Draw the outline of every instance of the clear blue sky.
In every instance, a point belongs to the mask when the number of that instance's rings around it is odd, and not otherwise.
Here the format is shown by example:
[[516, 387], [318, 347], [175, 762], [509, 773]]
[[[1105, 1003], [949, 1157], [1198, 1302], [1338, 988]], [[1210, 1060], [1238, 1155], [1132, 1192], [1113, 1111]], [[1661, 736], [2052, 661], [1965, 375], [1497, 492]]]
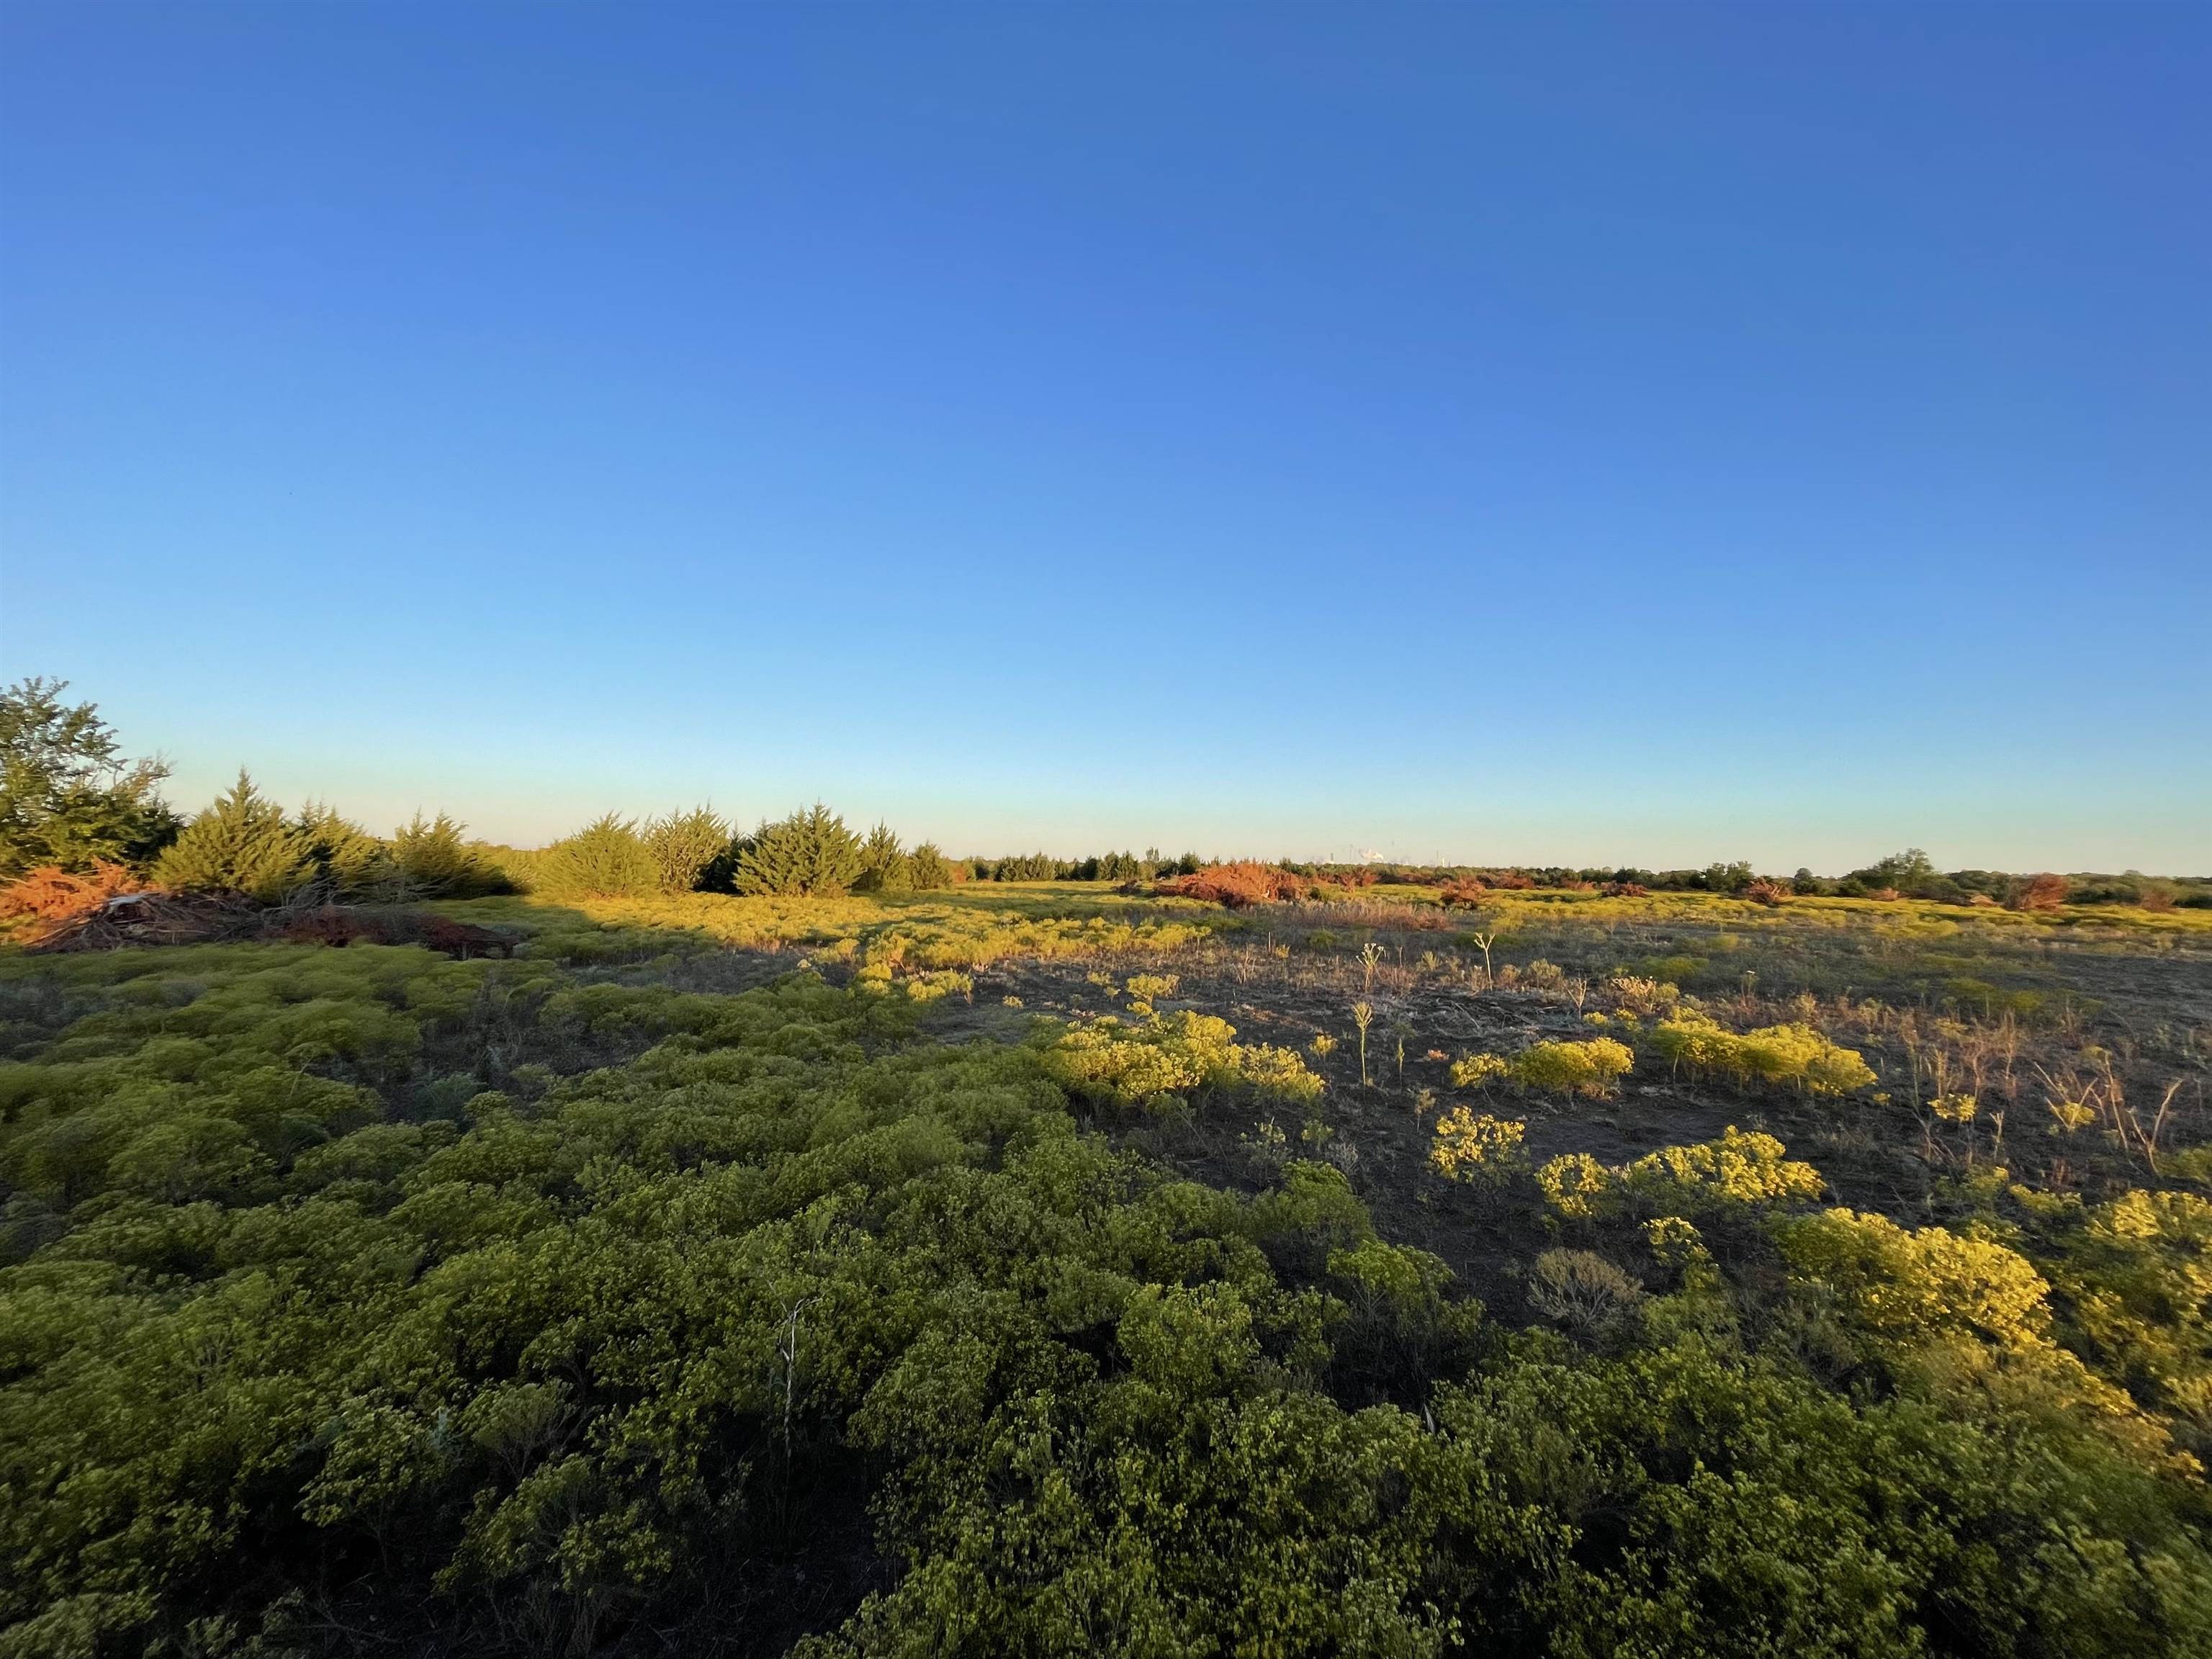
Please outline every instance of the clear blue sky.
[[817, 798], [963, 850], [1141, 845], [1245, 852], [1844, 868], [1913, 842], [1948, 866], [2212, 869], [2212, 7], [856, 7], [39, 5], [0, 9], [0, 671], [68, 676], [201, 803], [241, 761], [284, 798], [325, 797], [380, 828], [422, 804], [527, 842], [595, 814], [712, 799], [746, 819]]

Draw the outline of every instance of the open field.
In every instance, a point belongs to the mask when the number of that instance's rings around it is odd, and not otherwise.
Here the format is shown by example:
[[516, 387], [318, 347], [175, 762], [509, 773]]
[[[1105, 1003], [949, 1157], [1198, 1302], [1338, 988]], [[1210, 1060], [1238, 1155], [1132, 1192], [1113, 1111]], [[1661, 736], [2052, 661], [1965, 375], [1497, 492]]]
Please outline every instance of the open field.
[[1914, 852], [1841, 876], [1224, 865], [1154, 853], [959, 860], [814, 807], [742, 833], [705, 808], [637, 823], [611, 814], [542, 850], [486, 847], [441, 815], [377, 836], [323, 805], [286, 812], [246, 779], [187, 822], [96, 722], [40, 681], [7, 692], [0, 877], [0, 1656], [2182, 1656], [2212, 1651], [2212, 918], [2202, 879], [1938, 872]]
[[[2209, 1629], [2203, 1458], [2211, 1452], [2212, 933], [2197, 914], [2012, 915], [1927, 905], [1518, 892], [1468, 911], [1405, 888], [1237, 912], [1070, 884], [981, 884], [884, 897], [441, 902], [439, 914], [520, 941], [513, 961], [451, 960], [412, 945], [240, 943], [0, 958], [6, 1529], [14, 1651], [91, 1652], [156, 1638], [183, 1652], [783, 1652], [1154, 1650], [1131, 1632], [1171, 1628], [1228, 1651], [1981, 1651], [1989, 1619], [2036, 1633], [2022, 1652], [2185, 1652]], [[1858, 1551], [1880, 1592], [1829, 1577], [1835, 1549]], [[1972, 1639], [1915, 1645], [1948, 1619]], [[1574, 1069], [1610, 1042], [1618, 1071]], [[1898, 1511], [1866, 1480], [1918, 1494]]]

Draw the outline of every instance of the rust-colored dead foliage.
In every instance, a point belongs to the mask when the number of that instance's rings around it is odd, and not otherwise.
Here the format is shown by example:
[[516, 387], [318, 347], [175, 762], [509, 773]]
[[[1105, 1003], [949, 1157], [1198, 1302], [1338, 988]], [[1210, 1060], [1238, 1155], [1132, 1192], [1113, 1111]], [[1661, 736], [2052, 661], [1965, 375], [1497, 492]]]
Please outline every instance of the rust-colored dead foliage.
[[53, 866], [37, 866], [0, 890], [0, 921], [21, 924], [22, 935], [30, 942], [44, 939], [103, 908], [116, 896], [139, 890], [139, 884], [128, 869], [118, 864], [100, 860], [89, 872], [71, 872]]
[[1306, 887], [1303, 879], [1278, 867], [1249, 861], [1207, 866], [1196, 872], [1160, 883], [1154, 890], [1159, 896], [1187, 897], [1219, 904], [1233, 910], [1261, 903], [1285, 901], [1299, 897]]
[[1491, 891], [1484, 882], [1470, 878], [1455, 881], [1443, 889], [1440, 895], [1441, 902], [1447, 908], [1479, 907]]
[[419, 944], [458, 958], [512, 954], [515, 940], [492, 931], [426, 912], [329, 905], [289, 918], [276, 931], [276, 937], [291, 943], [319, 944], [342, 948], [356, 941], [392, 945]]
[[1317, 879], [1322, 884], [1349, 889], [1362, 889], [1376, 884], [1380, 878], [1380, 872], [1373, 866], [1362, 866], [1326, 870], [1320, 872]]
[[2069, 890], [2066, 878], [2055, 873], [2043, 872], [2024, 879], [2014, 884], [2008, 898], [2008, 908], [2018, 911], [2045, 911], [2056, 909], [2066, 902]]
[[1742, 897], [1767, 908], [1777, 908], [1792, 895], [1791, 890], [1773, 880], [1760, 878], [1753, 881], [1744, 889]]

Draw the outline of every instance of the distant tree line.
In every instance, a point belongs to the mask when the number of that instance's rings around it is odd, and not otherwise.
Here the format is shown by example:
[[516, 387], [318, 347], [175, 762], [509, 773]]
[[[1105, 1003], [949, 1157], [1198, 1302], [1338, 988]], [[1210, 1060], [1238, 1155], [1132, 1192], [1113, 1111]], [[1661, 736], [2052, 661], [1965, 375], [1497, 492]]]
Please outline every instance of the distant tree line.
[[[130, 760], [94, 704], [65, 702], [65, 682], [33, 678], [0, 690], [0, 885], [40, 869], [125, 868], [173, 890], [235, 891], [270, 903], [314, 892], [341, 900], [397, 902], [526, 890], [555, 897], [650, 897], [701, 891], [799, 896], [933, 891], [969, 881], [1154, 884], [1225, 866], [1191, 851], [1170, 858], [1155, 848], [1067, 859], [1044, 853], [954, 859], [931, 841], [909, 847], [884, 823], [860, 833], [820, 802], [743, 831], [707, 805], [641, 820], [611, 812], [542, 849], [514, 849], [467, 838], [465, 826], [446, 814], [421, 815], [380, 837], [325, 805], [310, 802], [294, 813], [265, 797], [245, 773], [205, 811], [185, 819], [160, 796], [168, 768], [157, 758]], [[1717, 862], [1698, 869], [1329, 864], [1291, 860], [1235, 867], [1284, 871], [1320, 889], [1389, 884], [1434, 885], [1469, 899], [1486, 891], [1591, 887], [1625, 891], [1708, 891], [1774, 902], [1782, 895], [1895, 897], [2040, 909], [2064, 903], [2212, 908], [2212, 878], [2029, 874], [1978, 870], [1941, 872], [1916, 848], [1835, 878], [1760, 875], [1748, 861]]]
[[1923, 851], [1911, 848], [1837, 878], [1820, 877], [1803, 866], [1790, 876], [1759, 873], [1749, 861], [1716, 862], [1698, 869], [1653, 870], [1633, 866], [1434, 866], [1390, 864], [1334, 865], [1283, 860], [1279, 867], [1318, 881], [1357, 885], [1377, 884], [1500, 890], [1587, 888], [1711, 892], [1735, 896], [1782, 895], [1914, 899], [1960, 904], [1997, 904], [2027, 909], [2054, 908], [2060, 904], [2129, 904], [2151, 908], [2212, 908], [2212, 877], [2161, 878], [2128, 873], [2019, 873], [1984, 870], [1938, 871]]

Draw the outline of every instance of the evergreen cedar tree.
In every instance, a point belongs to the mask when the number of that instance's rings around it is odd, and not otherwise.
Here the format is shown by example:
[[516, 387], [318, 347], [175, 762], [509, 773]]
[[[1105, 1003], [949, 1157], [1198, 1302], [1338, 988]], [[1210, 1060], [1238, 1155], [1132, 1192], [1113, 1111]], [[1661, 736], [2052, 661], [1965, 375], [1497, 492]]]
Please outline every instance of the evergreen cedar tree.
[[739, 894], [835, 896], [849, 891], [866, 867], [862, 844], [840, 817], [818, 802], [780, 822], [762, 824], [736, 856], [735, 886]]

